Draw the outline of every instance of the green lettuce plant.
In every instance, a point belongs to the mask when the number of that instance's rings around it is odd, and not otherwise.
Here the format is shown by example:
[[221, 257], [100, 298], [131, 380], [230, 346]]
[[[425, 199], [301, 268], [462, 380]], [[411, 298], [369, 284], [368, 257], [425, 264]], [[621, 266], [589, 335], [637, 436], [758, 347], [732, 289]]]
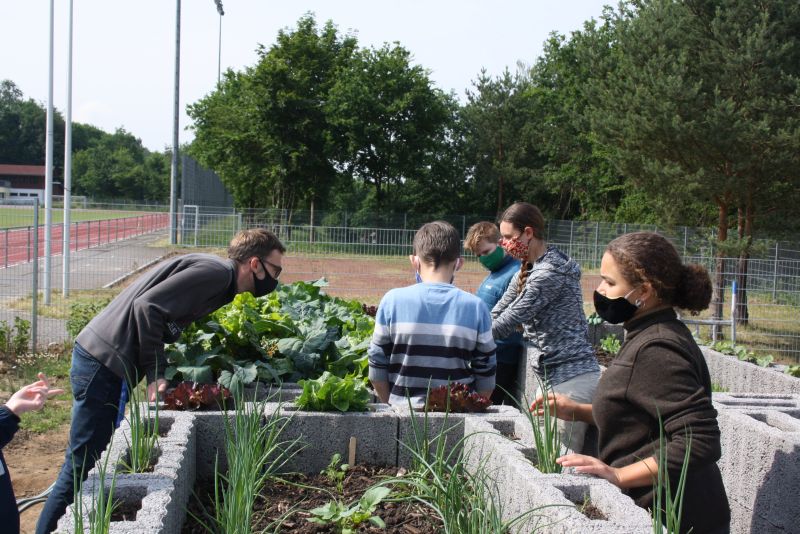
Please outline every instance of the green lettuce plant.
[[365, 383], [365, 379], [348, 376], [341, 378], [326, 371], [318, 379], [299, 380], [298, 384], [302, 387], [302, 393], [295, 399], [295, 403], [300, 409], [312, 411], [367, 411], [370, 395]]

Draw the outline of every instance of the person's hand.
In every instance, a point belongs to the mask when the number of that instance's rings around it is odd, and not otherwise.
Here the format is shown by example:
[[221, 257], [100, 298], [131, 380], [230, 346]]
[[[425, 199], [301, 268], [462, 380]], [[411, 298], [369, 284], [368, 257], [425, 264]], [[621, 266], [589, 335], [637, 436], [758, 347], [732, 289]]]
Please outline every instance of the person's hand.
[[154, 402], [160, 399], [166, 391], [167, 387], [167, 381], [163, 378], [158, 378], [157, 380], [148, 384], [147, 389], [147, 397], [149, 402]]
[[620, 486], [620, 479], [618, 473], [618, 469], [610, 466], [598, 459], [591, 456], [579, 454], [569, 454], [560, 457], [555, 461], [563, 467], [573, 467], [577, 473], [588, 474], [594, 475], [607, 480], [616, 486]]
[[25, 386], [11, 396], [5, 406], [13, 413], [18, 416], [27, 412], [41, 409], [50, 397], [63, 393], [64, 389], [51, 389], [49, 385], [49, 381], [44, 373], [38, 373], [39, 380], [31, 384]]
[[554, 393], [550, 393], [546, 399], [540, 394], [530, 406], [530, 412], [538, 416], [544, 415], [545, 402], [549, 408], [549, 413], [552, 414], [555, 412], [555, 416], [560, 419], [570, 421], [575, 420], [575, 412], [579, 404], [565, 395]]

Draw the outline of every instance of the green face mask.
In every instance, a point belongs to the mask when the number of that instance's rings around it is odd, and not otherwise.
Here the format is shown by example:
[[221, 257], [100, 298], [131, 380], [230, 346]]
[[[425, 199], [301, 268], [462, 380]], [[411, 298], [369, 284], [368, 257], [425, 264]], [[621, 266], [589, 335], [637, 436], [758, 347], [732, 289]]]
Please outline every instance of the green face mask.
[[498, 268], [501, 264], [505, 256], [505, 252], [503, 248], [499, 246], [497, 246], [494, 251], [489, 254], [482, 256], [478, 258], [479, 262], [486, 268], [491, 271], [493, 271]]

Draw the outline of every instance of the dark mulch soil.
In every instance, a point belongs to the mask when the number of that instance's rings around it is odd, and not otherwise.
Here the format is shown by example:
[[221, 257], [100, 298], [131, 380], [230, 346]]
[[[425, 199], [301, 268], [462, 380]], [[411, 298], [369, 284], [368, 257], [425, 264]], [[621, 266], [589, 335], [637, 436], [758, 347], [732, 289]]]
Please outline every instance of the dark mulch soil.
[[584, 514], [588, 518], [591, 520], [607, 520], [606, 515], [598, 508], [590, 502], [584, 504], [576, 505], [576, 508]]
[[[290, 482], [311, 487], [299, 487], [292, 484], [280, 483], [269, 483], [255, 504], [253, 531], [259, 532], [268, 527], [267, 532], [275, 532], [295, 534], [324, 534], [336, 532], [331, 527], [315, 524], [308, 521], [311, 516], [307, 511], [324, 505], [332, 499], [332, 495], [348, 505], [358, 501], [367, 489], [384, 478], [397, 475], [397, 467], [357, 466], [348, 469], [343, 485], [343, 493], [339, 494], [334, 483], [321, 475], [295, 475], [284, 477]], [[382, 502], [375, 513], [386, 523], [386, 529], [380, 529], [369, 523], [360, 525], [357, 532], [361, 533], [418, 534], [438, 534], [443, 527], [431, 509], [418, 503], [402, 503]], [[182, 534], [198, 534], [206, 532], [188, 515]], [[189, 510], [196, 515], [201, 508], [196, 500], [189, 505]], [[202, 502], [210, 511], [211, 495], [206, 495]], [[209, 483], [202, 492], [206, 493], [212, 489]]]
[[599, 364], [605, 367], [609, 367], [616, 355], [607, 351], [606, 351], [599, 347], [595, 347], [596, 356]]

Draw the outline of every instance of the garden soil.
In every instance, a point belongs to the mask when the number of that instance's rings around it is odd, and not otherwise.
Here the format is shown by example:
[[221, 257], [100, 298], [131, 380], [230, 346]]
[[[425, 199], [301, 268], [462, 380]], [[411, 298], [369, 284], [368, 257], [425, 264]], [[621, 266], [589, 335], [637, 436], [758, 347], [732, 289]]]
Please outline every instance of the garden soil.
[[[307, 520], [311, 515], [307, 511], [327, 504], [334, 497], [348, 505], [357, 501], [368, 488], [386, 478], [398, 475], [398, 468], [357, 465], [348, 469], [344, 478], [340, 494], [334, 483], [324, 475], [292, 475], [285, 478], [294, 484], [268, 482], [254, 506], [253, 532], [259, 532], [268, 527], [267, 532], [279, 532], [283, 534], [329, 534], [336, 531], [329, 525], [318, 525]], [[357, 532], [367, 534], [439, 534], [443, 526], [431, 509], [417, 502], [381, 502], [374, 513], [386, 522], [386, 529], [380, 529], [366, 522], [358, 527]], [[211, 497], [207, 492], [214, 490], [211, 482], [202, 484], [207, 493], [200, 506], [196, 500], [190, 504], [189, 511], [202, 517], [202, 509], [211, 510]], [[195, 520], [188, 518], [181, 534], [199, 534], [207, 532]]]

